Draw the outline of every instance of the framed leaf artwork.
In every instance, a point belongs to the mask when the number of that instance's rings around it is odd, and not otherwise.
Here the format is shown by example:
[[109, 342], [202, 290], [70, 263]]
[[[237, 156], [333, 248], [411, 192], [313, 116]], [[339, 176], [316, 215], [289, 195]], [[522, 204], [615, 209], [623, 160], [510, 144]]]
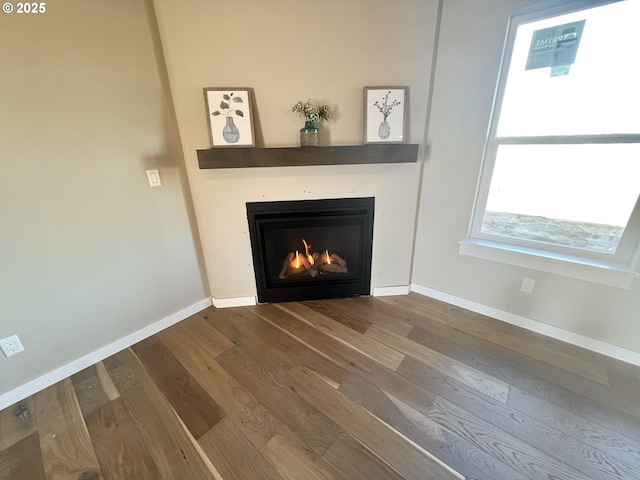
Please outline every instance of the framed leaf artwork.
[[210, 136], [212, 147], [254, 147], [255, 143], [252, 108], [251, 88], [204, 88], [204, 92]]

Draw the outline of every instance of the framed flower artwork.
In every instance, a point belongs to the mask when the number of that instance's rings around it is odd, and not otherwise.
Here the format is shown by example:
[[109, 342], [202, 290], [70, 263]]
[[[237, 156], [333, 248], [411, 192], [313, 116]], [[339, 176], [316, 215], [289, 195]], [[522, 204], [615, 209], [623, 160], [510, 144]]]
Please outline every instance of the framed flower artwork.
[[408, 87], [400, 86], [375, 86], [377, 87], [364, 87], [364, 143], [406, 143], [406, 138], [408, 111]]

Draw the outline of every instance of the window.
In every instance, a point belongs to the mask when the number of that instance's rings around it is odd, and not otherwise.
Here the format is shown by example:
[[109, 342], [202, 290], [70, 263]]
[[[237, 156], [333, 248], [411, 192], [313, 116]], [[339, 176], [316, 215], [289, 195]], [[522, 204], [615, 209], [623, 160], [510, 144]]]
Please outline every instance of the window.
[[[640, 38], [636, 23], [640, 15], [640, 2], [628, 0], [613, 2], [584, 1], [514, 16], [511, 20], [487, 143], [469, 239], [462, 243], [461, 253], [475, 254], [499, 260], [586, 279], [584, 268], [624, 275], [628, 279], [601, 282], [628, 288], [631, 279], [638, 276], [633, 269], [638, 260], [640, 239], [640, 73], [637, 60]], [[570, 266], [580, 267], [582, 273], [573, 276]], [[501, 249], [508, 257], [499, 258]], [[486, 255], [487, 248], [495, 251]]]

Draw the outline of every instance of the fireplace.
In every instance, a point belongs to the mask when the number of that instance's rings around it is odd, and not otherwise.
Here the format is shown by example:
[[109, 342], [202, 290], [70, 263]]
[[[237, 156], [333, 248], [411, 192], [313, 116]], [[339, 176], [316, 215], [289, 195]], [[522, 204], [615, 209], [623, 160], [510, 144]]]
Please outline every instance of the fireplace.
[[292, 301], [370, 295], [374, 204], [374, 197], [246, 203], [258, 298], [258, 303]]

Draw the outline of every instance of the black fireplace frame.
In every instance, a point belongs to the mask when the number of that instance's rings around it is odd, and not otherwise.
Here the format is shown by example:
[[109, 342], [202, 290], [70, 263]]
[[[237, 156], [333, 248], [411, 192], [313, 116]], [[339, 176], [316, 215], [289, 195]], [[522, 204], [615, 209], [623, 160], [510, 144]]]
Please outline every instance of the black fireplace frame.
[[[370, 295], [371, 283], [371, 270], [375, 197], [358, 197], [352, 198], [266, 202], [247, 202], [246, 206], [257, 291], [258, 303], [268, 303], [362, 296]], [[339, 215], [345, 218], [350, 218], [362, 228], [360, 239], [360, 261], [356, 278], [345, 280], [325, 281], [314, 283], [286, 283], [275, 285], [269, 282], [265, 268], [266, 262], [264, 255], [264, 228], [272, 222], [281, 220], [285, 216], [292, 219], [320, 219]]]

